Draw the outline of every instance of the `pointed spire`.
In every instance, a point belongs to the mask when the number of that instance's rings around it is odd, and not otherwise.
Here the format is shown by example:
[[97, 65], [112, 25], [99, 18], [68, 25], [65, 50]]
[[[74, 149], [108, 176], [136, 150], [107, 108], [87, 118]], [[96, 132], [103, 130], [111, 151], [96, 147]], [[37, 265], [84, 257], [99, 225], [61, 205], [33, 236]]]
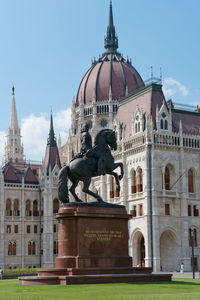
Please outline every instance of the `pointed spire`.
[[15, 89], [13, 85], [12, 90], [12, 102], [11, 111], [9, 124], [9, 128], [13, 130], [15, 130], [19, 129], [18, 124], [17, 112], [16, 108], [15, 97], [15, 92], [14, 94]]
[[112, 1], [110, 1], [109, 19], [109, 23], [107, 29], [107, 35], [104, 41], [104, 46], [108, 53], [115, 53], [118, 47], [118, 38], [116, 34], [115, 33], [115, 28], [113, 20], [112, 3]]
[[47, 145], [52, 146], [50, 147], [57, 146], [56, 142], [55, 133], [54, 135], [53, 120], [52, 114], [51, 112], [50, 125], [49, 136], [47, 141]]

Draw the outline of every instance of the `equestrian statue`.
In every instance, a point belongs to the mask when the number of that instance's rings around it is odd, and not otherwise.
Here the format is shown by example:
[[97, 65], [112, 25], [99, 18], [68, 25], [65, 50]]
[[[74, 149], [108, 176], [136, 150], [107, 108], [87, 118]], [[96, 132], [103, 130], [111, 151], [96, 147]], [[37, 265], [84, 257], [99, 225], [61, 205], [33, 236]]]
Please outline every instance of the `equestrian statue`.
[[[76, 202], [83, 202], [77, 195], [75, 190], [80, 180], [83, 182], [83, 186], [82, 191], [96, 198], [98, 202], [104, 202], [102, 198], [96, 193], [92, 192], [89, 188], [91, 182], [91, 178], [94, 177], [107, 174], [115, 176], [116, 186], [117, 189], [120, 193], [120, 181], [123, 177], [124, 172], [123, 169], [123, 164], [120, 162], [115, 164], [113, 155], [111, 154], [111, 150], [117, 150], [117, 145], [116, 136], [114, 131], [110, 129], [104, 129], [99, 132], [95, 138], [94, 145], [92, 148], [92, 141], [91, 136], [89, 132], [89, 127], [87, 123], [81, 130], [81, 148], [80, 153], [73, 158], [68, 165], [64, 166], [60, 171], [59, 175], [58, 192], [59, 200], [64, 204], [69, 203], [68, 184], [68, 180], [69, 178], [72, 184], [69, 190], [75, 199]], [[114, 170], [120, 166], [121, 173], [119, 176]]]

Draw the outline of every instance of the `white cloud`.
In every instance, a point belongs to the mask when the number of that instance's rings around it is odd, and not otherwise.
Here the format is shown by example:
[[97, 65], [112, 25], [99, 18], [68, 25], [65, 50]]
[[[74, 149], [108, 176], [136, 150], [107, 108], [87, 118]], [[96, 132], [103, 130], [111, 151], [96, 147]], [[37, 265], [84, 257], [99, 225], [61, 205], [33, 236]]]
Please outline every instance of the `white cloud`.
[[163, 90], [165, 95], [169, 97], [173, 96], [177, 94], [181, 94], [183, 96], [187, 96], [189, 92], [188, 88], [182, 84], [177, 80], [171, 77], [168, 77], [164, 79], [163, 86]]
[[0, 131], [0, 164], [1, 164], [4, 157], [4, 148], [6, 140], [6, 132], [2, 131]]
[[[45, 150], [47, 142], [47, 138], [48, 136], [50, 123], [49, 118], [46, 114], [41, 114], [40, 116], [36, 116], [33, 114], [23, 119], [22, 118], [22, 123], [21, 130], [24, 147], [24, 151], [25, 153], [26, 159], [41, 161], [45, 154]], [[61, 139], [64, 143], [67, 138], [68, 130], [70, 126], [71, 117], [71, 109], [63, 110], [56, 113], [53, 117], [54, 129], [56, 136], [61, 135]]]

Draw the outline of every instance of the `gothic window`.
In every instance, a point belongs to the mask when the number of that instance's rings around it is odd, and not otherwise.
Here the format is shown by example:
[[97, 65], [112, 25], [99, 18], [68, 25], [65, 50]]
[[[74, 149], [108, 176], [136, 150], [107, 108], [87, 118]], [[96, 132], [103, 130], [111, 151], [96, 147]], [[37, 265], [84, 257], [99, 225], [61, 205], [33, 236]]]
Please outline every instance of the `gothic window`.
[[170, 190], [170, 171], [168, 166], [166, 166], [165, 169], [165, 177], [164, 175], [165, 183], [165, 190]]
[[161, 119], [160, 123], [160, 127], [162, 130], [164, 126], [163, 125], [163, 119]]
[[165, 130], [168, 130], [168, 123], [166, 119], [165, 122]]
[[57, 232], [57, 228], [56, 224], [53, 224], [53, 232], [56, 233]]
[[54, 241], [53, 254], [58, 254], [58, 242], [56, 241]]
[[140, 167], [138, 170], [138, 181], [137, 190], [138, 192], [142, 192], [143, 190], [143, 181], [142, 170]]
[[27, 216], [31, 216], [32, 214], [31, 208], [31, 204], [30, 200], [27, 200], [25, 204], [25, 215]]
[[191, 216], [191, 205], [188, 205], [188, 216]]
[[11, 201], [12, 200], [8, 199], [6, 201], [6, 216], [12, 216], [12, 210]]
[[195, 216], [199, 216], [199, 211], [196, 205], [194, 205], [193, 208], [193, 215]]
[[54, 199], [53, 202], [53, 211], [54, 215], [56, 213], [58, 213], [59, 207], [59, 203], [58, 199]]
[[31, 230], [30, 225], [27, 225], [27, 233], [30, 234]]
[[143, 205], [141, 203], [139, 206], [139, 216], [143, 216]]
[[9, 242], [8, 247], [8, 255], [16, 255], [16, 243], [14, 240], [13, 242]]
[[136, 205], [135, 204], [132, 208], [132, 210], [130, 212], [133, 217], [136, 217], [137, 215]]
[[16, 199], [14, 201], [14, 206], [13, 215], [15, 216], [19, 216], [20, 215], [19, 206], [19, 201], [20, 200]]
[[11, 225], [7, 225], [6, 230], [6, 231], [9, 235], [11, 232]]
[[140, 121], [139, 115], [136, 116], [135, 125], [135, 133], [141, 132], [140, 131], [140, 124], [139, 119]]
[[133, 170], [131, 172], [131, 192], [132, 194], [136, 193], [137, 189], [136, 180], [136, 172], [137, 171]]
[[28, 255], [36, 255], [36, 245], [34, 241], [29, 241], [28, 244]]
[[34, 234], [37, 234], [37, 225], [34, 225]]
[[194, 247], [197, 247], [197, 232], [196, 228], [189, 228], [189, 246], [192, 246], [192, 238], [193, 236]]
[[15, 225], [14, 228], [14, 232], [17, 233], [18, 233], [18, 225]]
[[170, 205], [169, 204], [165, 204], [165, 215], [170, 215]]
[[194, 193], [194, 176], [193, 171], [194, 170], [190, 169], [188, 171], [188, 192], [190, 193]]
[[114, 180], [113, 176], [111, 176], [109, 177], [110, 183], [110, 198], [114, 198]]
[[168, 130], [168, 121], [166, 119], [166, 114], [163, 112], [161, 115], [162, 119], [161, 117], [160, 124], [160, 129]]
[[38, 202], [39, 201], [35, 200], [33, 202], [33, 216], [39, 216], [38, 206]]

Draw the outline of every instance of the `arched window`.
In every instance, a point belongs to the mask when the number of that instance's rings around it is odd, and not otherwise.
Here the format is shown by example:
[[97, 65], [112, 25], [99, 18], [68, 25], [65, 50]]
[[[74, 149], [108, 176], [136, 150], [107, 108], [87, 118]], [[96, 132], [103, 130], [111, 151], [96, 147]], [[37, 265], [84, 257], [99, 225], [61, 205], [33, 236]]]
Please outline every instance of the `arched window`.
[[143, 190], [143, 181], [142, 170], [143, 169], [139, 168], [138, 173], [138, 192], [142, 192]]
[[131, 175], [131, 191], [132, 195], [134, 193], [136, 193], [137, 189], [137, 185], [136, 187], [137, 183], [136, 178], [136, 171], [134, 170], [132, 170]]
[[110, 176], [109, 181], [110, 179], [110, 198], [114, 198], [114, 180], [113, 176]]
[[14, 201], [14, 206], [13, 215], [15, 216], [19, 216], [20, 215], [19, 206], [19, 201], [20, 200], [16, 199]]
[[30, 200], [27, 200], [25, 204], [25, 215], [27, 216], [31, 216], [32, 214], [31, 208], [31, 204]]
[[136, 122], [135, 127], [135, 133], [139, 132], [138, 131], [138, 124]]
[[38, 206], [38, 202], [39, 201], [35, 200], [33, 202], [33, 216], [39, 216]]
[[168, 166], [166, 166], [165, 169], [165, 177], [164, 175], [165, 181], [165, 190], [170, 190], [170, 171]]
[[197, 247], [197, 232], [196, 228], [189, 228], [189, 246], [192, 246], [192, 238], [193, 236], [194, 247]]
[[53, 252], [53, 254], [58, 254], [58, 242], [56, 241], [54, 241]]
[[8, 247], [8, 255], [16, 255], [16, 243], [14, 240], [13, 242], [9, 242]]
[[56, 213], [58, 213], [59, 207], [59, 203], [58, 199], [54, 199], [53, 202], [53, 211], [54, 215]]
[[12, 208], [11, 201], [12, 200], [8, 199], [6, 201], [6, 216], [12, 216]]
[[28, 244], [28, 255], [35, 255], [36, 253], [36, 245], [34, 241], [29, 241]]
[[166, 119], [165, 122], [165, 130], [168, 130], [168, 123]]
[[193, 171], [194, 170], [190, 169], [188, 171], [188, 192], [190, 193], [194, 193], [194, 176]]
[[161, 119], [160, 124], [160, 128], [163, 129], [164, 128], [163, 123], [163, 119]]

